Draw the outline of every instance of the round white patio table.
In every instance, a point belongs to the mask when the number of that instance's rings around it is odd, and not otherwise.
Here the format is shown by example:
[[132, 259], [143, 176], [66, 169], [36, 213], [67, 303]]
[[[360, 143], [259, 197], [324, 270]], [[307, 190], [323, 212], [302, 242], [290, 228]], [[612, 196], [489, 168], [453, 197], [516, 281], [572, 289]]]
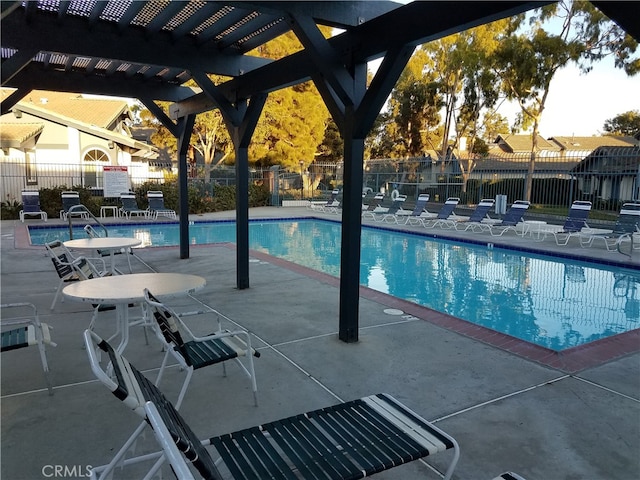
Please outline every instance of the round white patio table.
[[68, 240], [62, 243], [69, 249], [88, 250], [104, 250], [109, 251], [111, 264], [110, 266], [112, 276], [119, 272], [115, 267], [114, 256], [116, 251], [123, 249], [127, 249], [141, 244], [143, 242], [140, 239], [132, 237], [95, 237], [91, 238], [87, 238]]
[[130, 326], [142, 324], [148, 320], [144, 316], [140, 322], [129, 323], [128, 304], [145, 301], [143, 289], [147, 288], [155, 296], [161, 299], [188, 295], [202, 289], [206, 284], [206, 280], [202, 277], [188, 274], [172, 273], [134, 273], [136, 274], [100, 277], [71, 283], [62, 290], [63, 295], [71, 300], [95, 304], [116, 305], [117, 331], [111, 338], [121, 335], [121, 340], [116, 350], [121, 354], [128, 342]]

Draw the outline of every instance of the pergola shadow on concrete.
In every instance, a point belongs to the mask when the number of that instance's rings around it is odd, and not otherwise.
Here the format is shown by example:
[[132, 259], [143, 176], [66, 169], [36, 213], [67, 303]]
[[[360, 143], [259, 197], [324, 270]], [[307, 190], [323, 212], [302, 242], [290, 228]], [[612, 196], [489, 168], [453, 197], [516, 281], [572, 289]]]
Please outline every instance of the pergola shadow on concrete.
[[[219, 108], [232, 138], [236, 155], [236, 236], [237, 240], [236, 285], [239, 290], [249, 288], [248, 173], [248, 147], [269, 92], [310, 80], [316, 85], [344, 139], [344, 183], [342, 221], [342, 250], [339, 311], [339, 338], [346, 342], [358, 341], [359, 309], [358, 305], [360, 248], [362, 164], [365, 138], [389, 94], [417, 45], [551, 3], [547, 1], [469, 2], [414, 2], [406, 4], [384, 1], [200, 2], [161, 1], [104, 1], [96, 2], [62, 1], [1, 2], [2, 86], [17, 89], [0, 104], [4, 114], [33, 89], [89, 93], [137, 98], [178, 138], [180, 209], [180, 258], [189, 258], [187, 175], [187, 147], [197, 113]], [[255, 49], [286, 32], [293, 32], [305, 49], [275, 61], [257, 56]], [[636, 38], [639, 30], [633, 16], [633, 2], [592, 2]], [[382, 57], [382, 62], [372, 82], [367, 86], [367, 62]], [[344, 32], [326, 40], [317, 25], [328, 25]], [[228, 81], [214, 86], [209, 74], [231, 77]], [[161, 101], [173, 103], [168, 116], [157, 103]], [[199, 86], [195, 89], [184, 85], [191, 79]]]

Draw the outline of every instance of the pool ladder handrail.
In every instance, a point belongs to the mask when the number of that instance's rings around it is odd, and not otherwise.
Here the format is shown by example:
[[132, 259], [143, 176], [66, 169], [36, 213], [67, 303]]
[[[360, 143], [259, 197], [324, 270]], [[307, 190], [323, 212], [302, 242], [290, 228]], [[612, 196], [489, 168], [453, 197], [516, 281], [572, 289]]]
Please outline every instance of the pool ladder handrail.
[[73, 230], [72, 217], [71, 212], [83, 212], [87, 214], [104, 230], [106, 236], [108, 236], [108, 230], [92, 212], [83, 204], [78, 205], [74, 205], [69, 208], [67, 216], [68, 221], [69, 225], [69, 236], [72, 241], [73, 237]]

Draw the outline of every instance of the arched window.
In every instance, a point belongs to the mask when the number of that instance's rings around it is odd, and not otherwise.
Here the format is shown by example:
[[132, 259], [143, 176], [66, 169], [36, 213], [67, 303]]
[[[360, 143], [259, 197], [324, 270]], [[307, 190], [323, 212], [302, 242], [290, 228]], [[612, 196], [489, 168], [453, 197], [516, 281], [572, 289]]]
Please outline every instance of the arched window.
[[102, 188], [102, 167], [101, 165], [110, 161], [109, 155], [103, 150], [94, 147], [86, 152], [83, 158], [83, 173], [84, 185], [85, 187]]
[[92, 149], [87, 151], [84, 157], [84, 162], [109, 162], [109, 157], [103, 150], [97, 149]]

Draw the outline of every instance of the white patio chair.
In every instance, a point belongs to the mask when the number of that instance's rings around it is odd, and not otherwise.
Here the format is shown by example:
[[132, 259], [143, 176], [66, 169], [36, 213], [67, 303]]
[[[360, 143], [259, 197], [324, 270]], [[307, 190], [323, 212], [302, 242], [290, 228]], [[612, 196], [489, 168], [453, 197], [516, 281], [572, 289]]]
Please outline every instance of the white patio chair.
[[58, 346], [51, 339], [50, 331], [51, 327], [48, 324], [40, 322], [36, 307], [31, 303], [18, 303], [4, 304], [0, 305], [2, 312], [0, 323], [2, 328], [1, 337], [1, 346], [0, 351], [4, 352], [23, 348], [31, 346], [37, 346], [39, 351], [43, 370], [49, 395], [53, 395], [52, 385], [49, 373], [49, 367], [46, 354], [45, 345]]

